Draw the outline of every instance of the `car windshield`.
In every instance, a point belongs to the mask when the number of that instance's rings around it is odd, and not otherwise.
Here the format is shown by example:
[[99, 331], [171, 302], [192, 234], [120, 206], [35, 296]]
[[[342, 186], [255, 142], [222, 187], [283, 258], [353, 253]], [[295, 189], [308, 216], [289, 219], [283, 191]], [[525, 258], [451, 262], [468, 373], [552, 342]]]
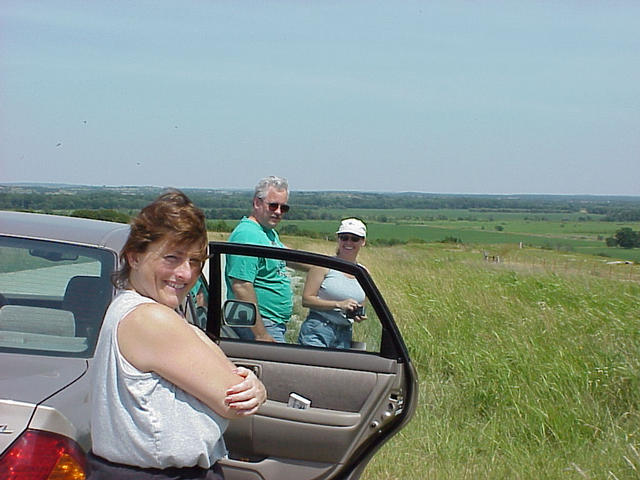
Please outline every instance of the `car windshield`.
[[104, 313], [114, 292], [109, 280], [116, 264], [116, 253], [104, 249], [47, 241], [0, 236], [0, 351], [18, 351], [31, 354], [79, 357], [90, 357], [93, 353]]

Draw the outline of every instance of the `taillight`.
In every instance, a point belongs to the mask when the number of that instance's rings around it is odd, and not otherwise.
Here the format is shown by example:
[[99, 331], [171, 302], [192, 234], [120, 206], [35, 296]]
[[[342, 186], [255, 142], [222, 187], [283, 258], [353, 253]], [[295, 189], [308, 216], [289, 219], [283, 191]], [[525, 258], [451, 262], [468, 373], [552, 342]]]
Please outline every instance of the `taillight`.
[[5, 480], [86, 480], [86, 458], [84, 453], [74, 441], [61, 435], [49, 432], [34, 430], [27, 430], [12, 444], [11, 448], [0, 457], [0, 479]]

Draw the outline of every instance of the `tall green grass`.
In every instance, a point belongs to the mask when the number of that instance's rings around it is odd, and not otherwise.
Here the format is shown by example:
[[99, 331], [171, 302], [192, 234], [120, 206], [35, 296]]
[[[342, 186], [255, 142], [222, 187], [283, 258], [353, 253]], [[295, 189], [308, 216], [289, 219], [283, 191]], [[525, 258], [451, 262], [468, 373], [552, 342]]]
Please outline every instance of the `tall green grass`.
[[[419, 374], [420, 403], [414, 420], [379, 452], [365, 472], [363, 479], [555, 479], [559, 478], [598, 479], [640, 478], [640, 275], [636, 265], [609, 266], [592, 257], [550, 251], [506, 248], [501, 253], [501, 263], [485, 263], [481, 251], [465, 246], [429, 245], [405, 245], [385, 248], [366, 247], [359, 258], [368, 267], [394, 313]], [[310, 249], [324, 248], [317, 242], [297, 246]]]

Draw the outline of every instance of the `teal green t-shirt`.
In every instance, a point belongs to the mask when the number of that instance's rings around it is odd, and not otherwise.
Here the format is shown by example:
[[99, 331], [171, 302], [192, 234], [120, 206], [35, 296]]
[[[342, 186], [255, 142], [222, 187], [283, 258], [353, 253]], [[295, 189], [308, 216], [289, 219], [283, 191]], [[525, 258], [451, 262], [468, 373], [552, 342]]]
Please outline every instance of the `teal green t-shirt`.
[[[278, 323], [288, 322], [292, 313], [292, 293], [290, 283], [290, 278], [286, 270], [286, 263], [281, 260], [234, 255], [227, 255], [225, 271], [225, 277], [227, 285], [227, 294], [229, 298], [234, 298], [231, 286], [232, 278], [253, 283], [258, 302], [258, 308], [261, 316]], [[228, 238], [229, 242], [279, 247], [283, 248], [276, 231], [272, 229], [264, 229], [261, 225], [247, 217], [243, 218]]]

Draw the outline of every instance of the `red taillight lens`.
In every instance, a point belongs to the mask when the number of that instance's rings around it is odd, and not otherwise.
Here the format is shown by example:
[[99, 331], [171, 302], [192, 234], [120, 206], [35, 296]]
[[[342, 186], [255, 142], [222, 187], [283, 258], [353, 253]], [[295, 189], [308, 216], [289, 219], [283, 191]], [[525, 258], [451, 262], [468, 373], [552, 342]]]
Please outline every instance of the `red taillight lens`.
[[86, 458], [84, 453], [74, 441], [64, 436], [49, 432], [33, 430], [28, 430], [15, 441], [7, 452], [0, 457], [0, 479], [5, 480], [86, 480]]

